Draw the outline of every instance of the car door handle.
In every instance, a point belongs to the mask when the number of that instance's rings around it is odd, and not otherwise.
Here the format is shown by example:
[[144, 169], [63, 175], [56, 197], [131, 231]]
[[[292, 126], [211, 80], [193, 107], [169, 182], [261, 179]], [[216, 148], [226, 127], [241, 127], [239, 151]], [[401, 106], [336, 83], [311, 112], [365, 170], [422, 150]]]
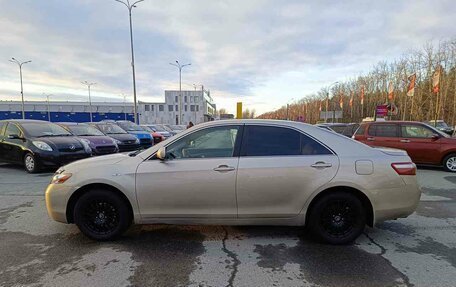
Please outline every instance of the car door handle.
[[235, 168], [227, 165], [221, 165], [217, 167], [212, 170], [219, 172], [224, 172], [231, 171], [235, 170]]
[[402, 143], [408, 143], [411, 141], [407, 139], [403, 139], [399, 141]]
[[371, 137], [367, 138], [368, 141], [374, 141], [375, 139]]
[[313, 164], [312, 163], [311, 167], [319, 169], [317, 168], [327, 168], [332, 167], [332, 164], [330, 163], [321, 162], [317, 162]]

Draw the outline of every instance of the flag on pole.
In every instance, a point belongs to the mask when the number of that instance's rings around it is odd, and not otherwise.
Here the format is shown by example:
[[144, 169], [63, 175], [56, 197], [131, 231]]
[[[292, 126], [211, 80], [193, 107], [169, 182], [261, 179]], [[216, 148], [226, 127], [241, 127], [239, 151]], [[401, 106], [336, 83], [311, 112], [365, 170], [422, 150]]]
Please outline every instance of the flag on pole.
[[353, 107], [353, 91], [350, 92], [351, 95], [349, 103], [350, 108]]
[[364, 86], [362, 86], [361, 89], [361, 105], [364, 105], [365, 89]]
[[343, 93], [341, 93], [340, 96], [339, 105], [342, 110], [343, 108], [343, 103], [344, 105], [343, 100]]
[[415, 87], [416, 77], [416, 73], [415, 73], [408, 77], [409, 82], [407, 90], [407, 96], [412, 97], [414, 96]]
[[320, 101], [319, 108], [320, 113], [322, 110], [322, 101]]
[[439, 92], [440, 86], [440, 81], [441, 67], [439, 64], [435, 72], [434, 73], [432, 78], [433, 82], [433, 93], [437, 94]]
[[388, 99], [391, 101], [395, 100], [394, 99], [394, 86], [392, 82], [389, 82], [388, 91]]

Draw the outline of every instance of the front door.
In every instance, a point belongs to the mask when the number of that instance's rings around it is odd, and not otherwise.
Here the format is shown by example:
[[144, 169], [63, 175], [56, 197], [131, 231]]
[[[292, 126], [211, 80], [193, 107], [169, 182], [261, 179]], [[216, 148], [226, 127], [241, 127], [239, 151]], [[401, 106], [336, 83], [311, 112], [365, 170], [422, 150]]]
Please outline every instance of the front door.
[[408, 154], [411, 158], [413, 162], [417, 163], [430, 164], [440, 164], [440, 154], [439, 156], [440, 148], [440, 144], [439, 139], [433, 138], [436, 133], [429, 128], [423, 125], [417, 124], [401, 124], [401, 131], [402, 135], [401, 142], [404, 150], [406, 150]]
[[174, 141], [166, 147], [167, 155], [167, 160], [163, 161], [158, 159], [154, 156], [140, 164], [137, 170], [136, 181], [136, 191], [141, 215], [144, 219], [161, 217], [174, 218], [235, 218], [237, 214], [237, 208], [235, 190], [236, 177], [239, 158], [235, 154], [236, 142], [240, 136], [241, 127], [237, 125], [208, 128], [197, 130]]
[[277, 126], [253, 125], [245, 125], [239, 162], [236, 193], [238, 201], [238, 211], [239, 217], [269, 217], [274, 218], [295, 216], [299, 214], [310, 195], [320, 187], [329, 182], [335, 175], [338, 169], [339, 163], [338, 157], [327, 148], [310, 137], [290, 128]]
[[24, 140], [15, 138], [13, 139], [8, 137], [15, 136], [23, 137], [23, 134], [16, 124], [8, 123], [6, 129], [3, 139], [2, 145], [3, 147], [3, 157], [5, 161], [18, 163], [22, 163], [23, 148]]

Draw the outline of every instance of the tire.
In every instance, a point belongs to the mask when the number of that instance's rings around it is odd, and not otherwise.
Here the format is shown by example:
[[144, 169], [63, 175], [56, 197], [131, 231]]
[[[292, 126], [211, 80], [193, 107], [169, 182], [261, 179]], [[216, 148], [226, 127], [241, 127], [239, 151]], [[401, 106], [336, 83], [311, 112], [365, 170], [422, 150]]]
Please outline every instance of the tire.
[[311, 232], [317, 239], [326, 243], [337, 245], [348, 244], [352, 242], [363, 232], [366, 222], [366, 211], [360, 200], [352, 194], [347, 192], [338, 191], [325, 195], [317, 200], [310, 210], [309, 216], [307, 221], [307, 225]]
[[35, 173], [39, 171], [39, 164], [33, 154], [29, 152], [27, 152], [24, 156], [23, 161], [25, 169], [28, 173]]
[[456, 172], [456, 154], [454, 153], [446, 156], [443, 161], [443, 166], [446, 171], [451, 172]]
[[113, 240], [117, 238], [125, 232], [131, 224], [132, 220], [127, 203], [119, 196], [110, 190], [94, 189], [83, 194], [77, 201], [74, 208], [74, 221], [82, 233], [86, 236], [94, 240], [103, 241]]

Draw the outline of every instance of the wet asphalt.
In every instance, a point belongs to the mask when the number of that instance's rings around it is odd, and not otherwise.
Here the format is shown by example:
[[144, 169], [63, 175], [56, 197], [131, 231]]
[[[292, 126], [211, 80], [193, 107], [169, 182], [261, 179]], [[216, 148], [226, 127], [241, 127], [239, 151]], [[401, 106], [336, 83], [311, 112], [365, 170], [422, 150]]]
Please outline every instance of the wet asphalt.
[[52, 174], [46, 173], [31, 175], [26, 173], [19, 167], [8, 165], [0, 165], [0, 286], [456, 286], [456, 174], [447, 173], [438, 169], [420, 168], [418, 177], [423, 193], [417, 212], [407, 218], [384, 222], [374, 228], [366, 228], [364, 233], [354, 244], [346, 246], [331, 246], [315, 242], [300, 228], [282, 227], [178, 226], [153, 225], [149, 226], [134, 226], [119, 241], [104, 243], [95, 242], [83, 237], [75, 226], [57, 223], [50, 220], [46, 212], [44, 200], [44, 190]]

